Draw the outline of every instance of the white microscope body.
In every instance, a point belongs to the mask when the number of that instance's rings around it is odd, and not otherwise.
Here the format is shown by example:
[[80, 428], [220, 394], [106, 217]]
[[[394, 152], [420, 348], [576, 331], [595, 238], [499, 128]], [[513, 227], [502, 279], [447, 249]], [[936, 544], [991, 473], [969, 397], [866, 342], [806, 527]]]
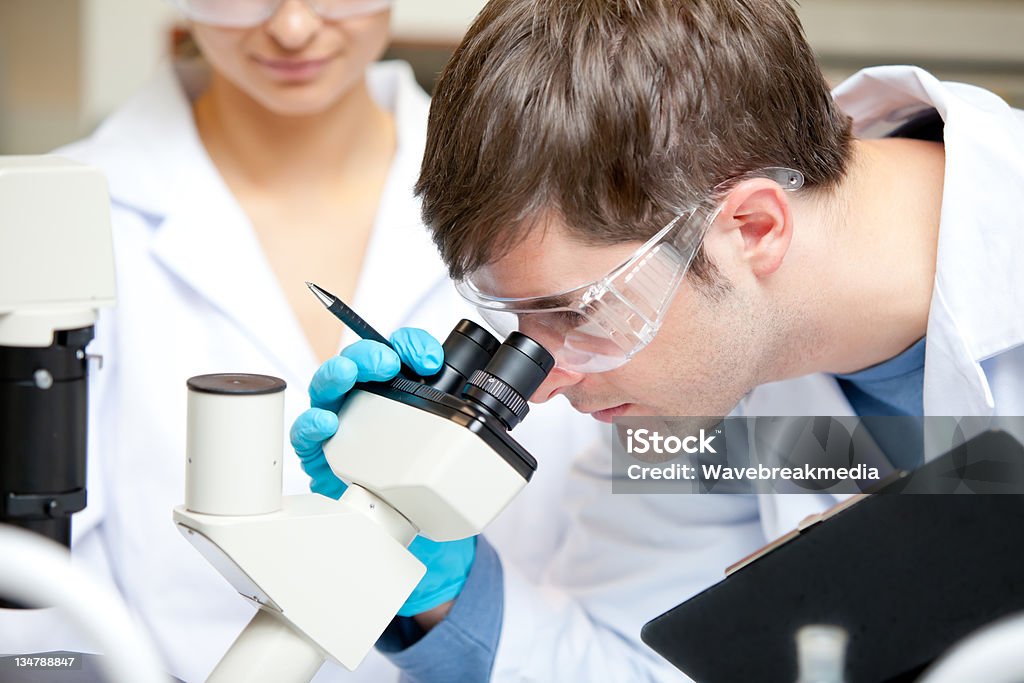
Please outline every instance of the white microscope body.
[[[480, 533], [527, 483], [536, 462], [506, 434], [527, 412], [525, 400], [515, 401], [501, 377], [478, 371], [479, 364], [453, 373], [450, 364], [440, 376], [449, 389], [465, 386], [465, 375], [512, 406], [507, 410], [466, 384], [496, 409], [492, 412], [446, 391], [400, 377], [388, 384], [360, 385], [345, 399], [337, 435], [324, 446], [329, 466], [349, 487], [338, 501], [316, 494], [281, 496], [281, 472], [282, 452], [284, 382], [275, 378], [250, 375], [211, 375], [189, 379], [186, 503], [173, 511], [180, 530], [241, 594], [260, 609], [207, 681], [308, 682], [327, 658], [355, 670], [423, 576], [426, 568], [406, 549], [418, 533], [439, 542], [460, 539]], [[525, 366], [538, 386], [550, 369], [523, 352], [550, 355], [524, 336], [519, 348], [476, 356], [478, 361], [501, 356]], [[446, 361], [467, 357], [449, 345], [454, 336], [465, 345], [467, 337], [453, 333], [446, 345]]]
[[100, 308], [115, 306], [115, 269], [107, 182], [98, 170], [55, 156], [4, 156], [0, 158], [0, 454], [0, 601], [9, 599], [24, 607], [54, 607], [106, 654], [98, 662], [110, 681], [138, 683], [166, 683], [157, 652], [125, 607], [118, 594], [70, 561], [71, 515], [86, 506], [86, 445], [88, 357], [86, 352]]
[[0, 159], [0, 345], [8, 347], [49, 347], [55, 332], [93, 326], [100, 308], [114, 307], [115, 301], [115, 278], [108, 192], [105, 177], [95, 169], [54, 156], [8, 156]]

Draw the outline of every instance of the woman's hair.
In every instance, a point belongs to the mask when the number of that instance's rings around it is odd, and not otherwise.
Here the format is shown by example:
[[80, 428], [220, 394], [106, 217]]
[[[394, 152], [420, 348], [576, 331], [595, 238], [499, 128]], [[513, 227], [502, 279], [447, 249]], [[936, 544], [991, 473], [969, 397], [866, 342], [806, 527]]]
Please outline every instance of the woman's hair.
[[194, 37], [188, 27], [182, 24], [175, 24], [171, 31], [170, 44], [170, 50], [171, 58], [175, 60], [191, 60], [200, 58], [202, 55], [199, 47]]
[[[789, 0], [491, 0], [477, 18], [440, 77], [431, 107], [427, 146], [417, 190], [422, 199], [423, 216], [454, 278], [501, 257], [543, 218], [556, 217], [574, 237], [586, 243], [607, 244], [646, 239], [687, 206], [706, 198], [711, 188], [735, 176], [769, 166], [792, 167], [804, 173], [807, 187], [827, 188], [842, 179], [851, 153], [851, 122], [835, 104]], [[700, 253], [690, 270], [699, 278], [708, 278], [714, 269]]]

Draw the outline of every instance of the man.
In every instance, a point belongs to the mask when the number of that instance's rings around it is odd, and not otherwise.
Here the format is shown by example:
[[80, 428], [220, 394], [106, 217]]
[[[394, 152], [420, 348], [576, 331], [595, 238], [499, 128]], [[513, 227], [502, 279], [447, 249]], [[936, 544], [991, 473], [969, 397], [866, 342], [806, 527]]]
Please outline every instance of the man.
[[[426, 222], [460, 290], [502, 333], [516, 325], [554, 352], [558, 365], [533, 398], [541, 403], [559, 394], [603, 422], [619, 416], [784, 415], [1022, 415], [1024, 401], [1024, 275], [1014, 262], [1024, 251], [1024, 220], [1013, 205], [1024, 182], [1024, 116], [990, 93], [967, 85], [944, 83], [913, 67], [882, 67], [862, 72], [830, 94], [788, 0], [580, 0], [493, 0], [480, 14], [443, 74], [433, 100], [427, 147], [418, 188]], [[522, 589], [481, 540], [460, 597], [412, 620], [397, 620], [380, 644], [415, 680], [669, 680], [674, 675], [638, 643], [639, 624], [714, 580], [743, 551], [835, 501], [828, 496], [610, 496], [608, 455], [578, 464], [567, 501], [577, 522], [542, 585]], [[378, 346], [380, 363], [396, 361]]]

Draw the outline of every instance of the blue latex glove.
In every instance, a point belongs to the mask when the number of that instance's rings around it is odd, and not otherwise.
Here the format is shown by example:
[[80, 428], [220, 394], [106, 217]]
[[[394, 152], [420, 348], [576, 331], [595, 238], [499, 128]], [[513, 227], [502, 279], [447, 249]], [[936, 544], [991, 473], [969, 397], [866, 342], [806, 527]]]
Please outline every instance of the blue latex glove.
[[[336, 499], [340, 497], [347, 487], [330, 469], [323, 452], [323, 443], [335, 434], [339, 426], [337, 414], [345, 396], [357, 381], [386, 381], [398, 374], [402, 360], [423, 377], [431, 375], [440, 370], [443, 360], [443, 350], [439, 342], [423, 330], [412, 328], [401, 328], [391, 336], [390, 341], [395, 350], [374, 341], [363, 340], [346, 347], [339, 356], [327, 360], [315, 373], [309, 388], [311, 408], [298, 417], [291, 429], [289, 437], [304, 470], [311, 478], [310, 491]], [[427, 568], [426, 574], [397, 614], [404, 616], [419, 614], [455, 598], [462, 589], [475, 556], [476, 538], [440, 543], [418, 536], [408, 548]]]

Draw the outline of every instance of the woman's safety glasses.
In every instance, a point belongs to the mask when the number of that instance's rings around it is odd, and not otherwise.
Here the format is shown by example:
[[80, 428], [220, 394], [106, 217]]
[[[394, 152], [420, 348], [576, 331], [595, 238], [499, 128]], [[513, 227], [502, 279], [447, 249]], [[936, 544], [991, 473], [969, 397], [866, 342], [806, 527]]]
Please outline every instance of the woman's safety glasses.
[[547, 348], [560, 368], [585, 373], [600, 373], [622, 366], [652, 341], [706, 232], [721, 210], [721, 191], [741, 180], [756, 177], [769, 177], [786, 190], [795, 191], [804, 185], [804, 174], [788, 168], [765, 168], [717, 186], [707, 204], [681, 212], [645, 243], [626, 261], [599, 280], [553, 295], [524, 298], [501, 298], [482, 292], [473, 284], [471, 276], [456, 283], [457, 291], [479, 310], [486, 321], [503, 337], [516, 330], [530, 336]]
[[[245, 28], [260, 25], [272, 17], [286, 0], [171, 0], [190, 19], [200, 23], [233, 28]], [[392, 4], [392, 0], [304, 0], [321, 18], [329, 20], [339, 20], [351, 17], [379, 12], [389, 8]]]

